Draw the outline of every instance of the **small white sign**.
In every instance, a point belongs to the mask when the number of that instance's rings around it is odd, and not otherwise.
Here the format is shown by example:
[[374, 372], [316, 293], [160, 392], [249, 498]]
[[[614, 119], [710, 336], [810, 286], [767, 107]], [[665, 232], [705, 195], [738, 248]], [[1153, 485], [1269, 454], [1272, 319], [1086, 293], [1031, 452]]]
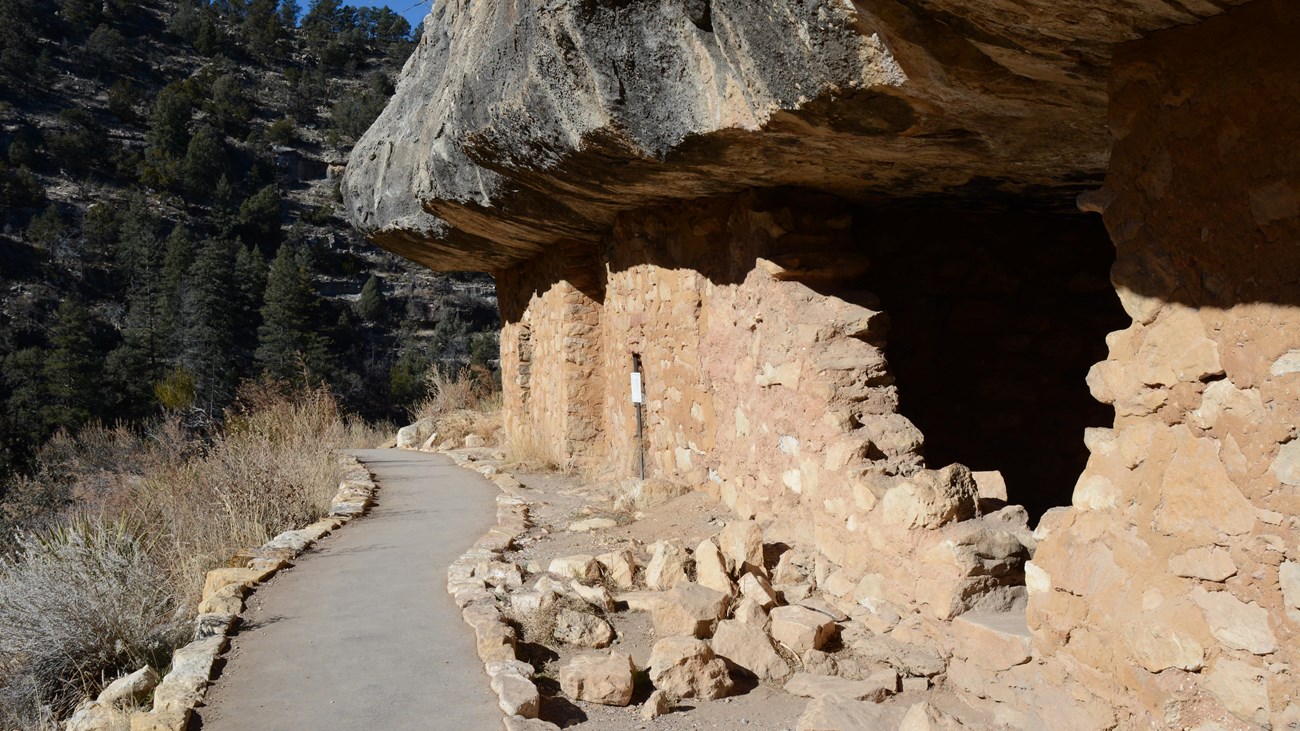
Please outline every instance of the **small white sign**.
[[641, 377], [641, 373], [634, 371], [631, 375], [631, 399], [633, 404], [639, 404], [643, 403]]

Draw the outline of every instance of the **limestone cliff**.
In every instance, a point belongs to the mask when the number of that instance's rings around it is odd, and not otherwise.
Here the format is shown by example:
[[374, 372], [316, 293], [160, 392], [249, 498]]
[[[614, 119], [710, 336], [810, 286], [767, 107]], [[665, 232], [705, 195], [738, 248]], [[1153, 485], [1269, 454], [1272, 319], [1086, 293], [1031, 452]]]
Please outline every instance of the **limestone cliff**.
[[1105, 128], [1106, 78], [1111, 44], [1216, 14], [1239, 0], [1028, 0], [1012, 4], [940, 0], [656, 0], [436, 1], [389, 108], [356, 147], [342, 188], [352, 222], [379, 244], [435, 268], [492, 270], [518, 264], [561, 239], [594, 239], [622, 210], [761, 187], [798, 186], [858, 199], [889, 197], [990, 200], [1031, 195], [1058, 206], [1103, 175], [1109, 138]]

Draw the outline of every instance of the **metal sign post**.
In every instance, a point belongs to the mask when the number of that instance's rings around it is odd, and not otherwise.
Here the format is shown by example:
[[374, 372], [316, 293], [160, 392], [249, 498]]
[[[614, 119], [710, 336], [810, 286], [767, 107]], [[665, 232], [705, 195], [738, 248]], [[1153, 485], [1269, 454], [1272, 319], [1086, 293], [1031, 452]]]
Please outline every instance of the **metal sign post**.
[[636, 411], [636, 431], [639, 479], [645, 480], [644, 444], [643, 437], [643, 401], [641, 359], [639, 354], [633, 354], [633, 371], [630, 378], [631, 399]]

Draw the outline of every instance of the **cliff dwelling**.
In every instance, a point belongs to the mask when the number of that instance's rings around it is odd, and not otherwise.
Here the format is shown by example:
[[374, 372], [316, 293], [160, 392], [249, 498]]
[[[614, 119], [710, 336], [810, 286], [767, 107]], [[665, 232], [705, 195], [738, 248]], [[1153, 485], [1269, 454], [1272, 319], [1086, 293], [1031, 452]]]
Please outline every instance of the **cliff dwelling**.
[[[353, 153], [342, 187], [352, 221], [379, 245], [436, 269], [491, 271], [499, 289], [506, 432], [529, 433], [582, 473], [619, 480], [640, 474], [715, 496], [740, 518], [763, 525], [764, 541], [815, 551], [825, 598], [884, 635], [912, 617], [908, 635], [943, 649], [948, 687], [993, 709], [1005, 728], [1300, 729], [1300, 689], [1293, 674], [1300, 623], [1300, 309], [1300, 78], [1294, 70], [1300, 11], [1282, 0], [1019, 2], [1007, 7], [950, 0], [562, 2], [439, 0], [393, 100]], [[640, 363], [642, 437], [629, 380]]]

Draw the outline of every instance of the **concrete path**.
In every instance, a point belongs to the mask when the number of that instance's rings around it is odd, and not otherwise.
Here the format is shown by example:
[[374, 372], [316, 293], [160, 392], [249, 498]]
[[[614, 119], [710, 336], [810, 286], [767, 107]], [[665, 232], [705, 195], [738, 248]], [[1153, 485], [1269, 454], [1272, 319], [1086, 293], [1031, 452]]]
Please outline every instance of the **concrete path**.
[[224, 669], [198, 713], [204, 731], [393, 731], [403, 729], [476, 731], [501, 728], [501, 715], [475, 650], [473, 635], [446, 592], [446, 568], [495, 522], [495, 486], [439, 455], [393, 450], [365, 450], [355, 453], [375, 474], [381, 488], [371, 513], [331, 535], [253, 595]]

